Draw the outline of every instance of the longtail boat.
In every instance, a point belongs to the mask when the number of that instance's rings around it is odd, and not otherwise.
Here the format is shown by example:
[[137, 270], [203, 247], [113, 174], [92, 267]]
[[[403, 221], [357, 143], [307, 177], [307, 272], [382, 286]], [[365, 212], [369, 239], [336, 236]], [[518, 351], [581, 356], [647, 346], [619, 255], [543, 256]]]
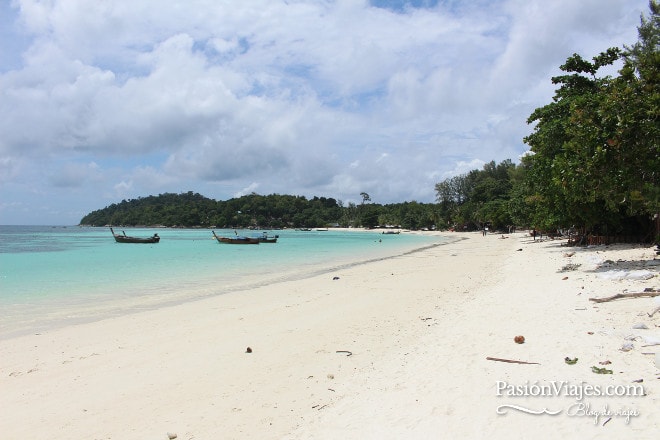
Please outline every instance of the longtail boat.
[[114, 238], [117, 243], [157, 243], [161, 240], [157, 233], [150, 237], [143, 238], [141, 237], [137, 237], [127, 236], [123, 230], [121, 234], [116, 234], [111, 226], [110, 228], [111, 232]]
[[260, 236], [253, 237], [255, 238], [261, 243], [276, 243], [278, 238], [279, 238], [279, 235], [269, 236], [268, 236], [266, 232], [262, 232], [264, 233]]
[[212, 232], [214, 237], [219, 243], [232, 244], [259, 244], [259, 239], [242, 236], [228, 237], [218, 236], [213, 230]]

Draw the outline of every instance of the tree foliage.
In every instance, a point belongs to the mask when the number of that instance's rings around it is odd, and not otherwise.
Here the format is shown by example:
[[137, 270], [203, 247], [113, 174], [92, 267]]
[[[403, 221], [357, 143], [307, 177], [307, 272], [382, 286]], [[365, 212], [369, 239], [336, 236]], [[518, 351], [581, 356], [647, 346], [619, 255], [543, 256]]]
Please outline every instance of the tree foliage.
[[438, 216], [444, 224], [454, 228], [471, 230], [483, 228], [486, 224], [495, 229], [508, 229], [513, 223], [509, 209], [509, 203], [511, 199], [512, 181], [512, 173], [517, 167], [509, 159], [497, 164], [493, 161], [484, 165], [481, 170], [473, 170], [465, 174], [453, 177], [436, 184], [435, 188], [439, 209]]
[[429, 228], [434, 227], [433, 204], [403, 203], [383, 206], [379, 204], [363, 204], [358, 207], [352, 202], [345, 208], [342, 202], [332, 198], [320, 197], [307, 198], [300, 196], [274, 194], [265, 196], [254, 193], [225, 201], [217, 201], [192, 192], [178, 194], [168, 193], [123, 201], [89, 213], [80, 220], [81, 225], [101, 226], [112, 225], [141, 226], [195, 227], [241, 228], [268, 228], [273, 229], [307, 227], [323, 227], [332, 226], [372, 228], [381, 225], [401, 226], [412, 229]]
[[[559, 86], [551, 103], [535, 110], [528, 119], [528, 123], [536, 124], [532, 133], [524, 139], [533, 154], [522, 160], [526, 170], [524, 186], [516, 189], [518, 197], [523, 197], [529, 208], [527, 216], [533, 223], [542, 227], [577, 225], [591, 231], [615, 231], [622, 228], [633, 217], [644, 223], [658, 211], [658, 180], [660, 176], [660, 130], [658, 123], [660, 104], [659, 72], [660, 8], [657, 2], [651, 1], [651, 18], [642, 17], [639, 33], [639, 40], [635, 45], [623, 49], [611, 48], [588, 61], [575, 53], [559, 68], [567, 74], [552, 78], [553, 83]], [[624, 62], [616, 77], [598, 76], [603, 67], [611, 65], [620, 59]]]

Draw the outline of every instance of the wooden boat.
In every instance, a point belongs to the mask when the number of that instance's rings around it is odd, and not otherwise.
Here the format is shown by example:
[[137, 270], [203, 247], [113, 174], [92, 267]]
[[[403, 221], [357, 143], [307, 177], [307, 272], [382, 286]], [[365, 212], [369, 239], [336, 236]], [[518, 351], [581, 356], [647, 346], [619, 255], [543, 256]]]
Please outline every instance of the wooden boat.
[[395, 235], [400, 234], [400, 231], [383, 231], [382, 234], [387, 235]]
[[217, 236], [213, 230], [212, 232], [214, 237], [217, 241], [221, 243], [232, 244], [259, 244], [259, 240], [257, 238], [253, 238], [242, 236], [229, 237], [225, 237]]
[[116, 242], [119, 243], [159, 243], [160, 238], [156, 232], [152, 237], [141, 238], [143, 237], [137, 237], [127, 236], [124, 231], [122, 231], [123, 235], [115, 233], [112, 227], [110, 229]]
[[261, 243], [276, 243], [278, 238], [279, 238], [279, 235], [275, 235], [269, 237], [266, 232], [262, 232], [264, 233], [260, 236], [254, 237]]

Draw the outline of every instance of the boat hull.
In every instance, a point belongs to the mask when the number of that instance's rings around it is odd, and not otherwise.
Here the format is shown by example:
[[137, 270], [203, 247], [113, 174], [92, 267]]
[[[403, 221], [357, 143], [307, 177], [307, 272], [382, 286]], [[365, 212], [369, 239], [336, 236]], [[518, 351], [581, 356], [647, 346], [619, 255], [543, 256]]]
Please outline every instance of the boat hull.
[[110, 228], [114, 238], [117, 243], [133, 243], [152, 244], [159, 243], [160, 239], [157, 233], [150, 237], [143, 238], [141, 237], [137, 237], [127, 236], [124, 232], [124, 235], [114, 233], [114, 229]]
[[259, 240], [255, 238], [245, 237], [241, 236], [231, 237], [225, 237], [217, 236], [213, 230], [212, 232], [214, 237], [219, 243], [230, 244], [237, 244], [241, 245], [252, 244], [259, 244]]

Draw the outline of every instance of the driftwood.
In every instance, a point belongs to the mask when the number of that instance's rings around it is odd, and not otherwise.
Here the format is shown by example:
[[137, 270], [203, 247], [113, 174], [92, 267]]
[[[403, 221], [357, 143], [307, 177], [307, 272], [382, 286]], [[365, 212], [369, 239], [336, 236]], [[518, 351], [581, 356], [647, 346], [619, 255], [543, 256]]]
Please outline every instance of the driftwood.
[[343, 350], [337, 350], [336, 353], [343, 353], [347, 355], [348, 356], [352, 356], [353, 353], [351, 351]]
[[619, 299], [624, 299], [644, 297], [653, 297], [660, 296], [660, 291], [654, 291], [649, 291], [630, 293], [622, 293], [614, 295], [610, 297], [602, 298], [589, 298], [589, 300], [598, 303], [607, 302]]
[[648, 314], [649, 317], [653, 317], [655, 313], [660, 312], [660, 306], [656, 308], [653, 312], [649, 313]]
[[486, 358], [487, 360], [496, 361], [509, 363], [524, 364], [533, 364], [540, 365], [540, 363], [532, 362], [521, 361], [517, 360], [506, 359], [500, 358], [488, 357]]

